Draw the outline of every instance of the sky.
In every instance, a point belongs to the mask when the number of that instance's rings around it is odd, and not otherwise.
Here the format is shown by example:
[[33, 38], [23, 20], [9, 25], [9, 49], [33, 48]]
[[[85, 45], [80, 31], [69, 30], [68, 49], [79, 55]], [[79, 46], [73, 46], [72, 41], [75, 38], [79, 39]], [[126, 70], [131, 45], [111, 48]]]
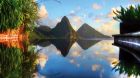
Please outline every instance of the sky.
[[40, 18], [39, 21], [38, 19], [40, 25], [44, 25], [48, 26], [52, 28], [54, 28], [58, 22], [60, 22], [62, 17], [65, 16], [67, 16], [69, 18], [70, 22], [75, 30], [78, 30], [82, 25], [82, 24], [86, 23], [100, 32], [106, 35], [108, 35], [110, 36], [114, 34], [118, 34], [119, 32], [119, 22], [115, 20], [113, 20], [114, 15], [113, 10], [120, 9], [120, 6], [127, 7], [131, 5], [136, 5], [140, 4], [140, 0], [37, 0], [37, 2], [39, 6], [39, 10], [38, 14]]

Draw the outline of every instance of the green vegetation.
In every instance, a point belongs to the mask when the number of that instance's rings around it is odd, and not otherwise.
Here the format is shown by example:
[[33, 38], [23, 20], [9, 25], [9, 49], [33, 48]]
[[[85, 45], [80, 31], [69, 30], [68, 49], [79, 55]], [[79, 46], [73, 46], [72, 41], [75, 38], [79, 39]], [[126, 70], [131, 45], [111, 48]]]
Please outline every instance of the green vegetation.
[[136, 6], [132, 6], [132, 4], [129, 8], [125, 8], [121, 7], [121, 10], [117, 10], [116, 13], [114, 10], [114, 12], [116, 15], [116, 17], [114, 17], [115, 20], [123, 22], [136, 22], [140, 21], [140, 5]]
[[134, 76], [136, 76], [136, 78], [139, 76], [140, 76], [140, 69], [139, 71], [140, 68], [139, 63], [130, 63], [122, 61], [118, 63], [113, 69], [113, 70], [118, 71], [119, 71], [120, 74], [127, 74], [129, 77], [133, 75]]
[[37, 16], [37, 4], [33, 1], [35, 0], [0, 0], [0, 32], [6, 31], [8, 29], [12, 29], [17, 28], [21, 26], [22, 26], [26, 27], [26, 31], [27, 30], [35, 25], [34, 21], [36, 20]]
[[29, 47], [27, 52], [22, 52], [20, 49], [12, 47], [13, 48], [8, 48], [4, 45], [0, 44], [0, 78], [32, 78], [32, 75], [35, 69], [35, 63], [37, 56], [38, 55], [34, 52], [34, 48], [30, 46], [31, 47]]
[[31, 43], [32, 42], [36, 40], [46, 39], [46, 35], [45, 37], [42, 33], [36, 31], [32, 31], [29, 35], [29, 39]]

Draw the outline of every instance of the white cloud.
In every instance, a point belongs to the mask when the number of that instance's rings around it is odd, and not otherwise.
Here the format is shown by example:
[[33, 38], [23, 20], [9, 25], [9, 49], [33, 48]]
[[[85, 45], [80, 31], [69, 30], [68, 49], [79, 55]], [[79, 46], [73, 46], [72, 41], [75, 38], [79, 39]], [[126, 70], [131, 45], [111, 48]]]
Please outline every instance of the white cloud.
[[73, 11], [72, 9], [68, 15], [69, 16], [74, 16], [78, 14], [78, 13], [82, 13], [80, 12], [82, 11], [80, 6], [76, 7]]
[[97, 17], [93, 20], [97, 23], [103, 22], [102, 21], [102, 19], [98, 17]]
[[[105, 34], [105, 35], [109, 35], [110, 36], [114, 34], [119, 34], [119, 29], [118, 29], [114, 26], [117, 25], [117, 21], [113, 20], [109, 20], [111, 21], [105, 23], [101, 26], [98, 28], [96, 29], [99, 31]], [[119, 26], [119, 25], [118, 24], [118, 26]]]
[[79, 16], [73, 16], [70, 18], [70, 22], [75, 30], [79, 29], [80, 26], [84, 23], [81, 17]]
[[40, 10], [39, 8], [38, 16], [41, 18], [48, 17], [48, 13], [46, 8], [45, 5], [41, 5]]
[[95, 3], [92, 5], [93, 9], [98, 10], [102, 9], [102, 6], [96, 3]]
[[60, 21], [59, 18], [53, 19], [52, 19], [48, 17], [46, 17], [38, 19], [38, 24], [41, 25], [50, 26], [48, 27], [54, 28], [59, 21]]
[[46, 5], [41, 5], [41, 6], [38, 13], [39, 18], [37, 22], [39, 25], [43, 25], [48, 26], [52, 28], [54, 28], [58, 22], [60, 22], [61, 19], [60, 18], [52, 19], [49, 17], [48, 12], [45, 6]]
[[140, 0], [129, 0], [135, 2], [140, 2]]

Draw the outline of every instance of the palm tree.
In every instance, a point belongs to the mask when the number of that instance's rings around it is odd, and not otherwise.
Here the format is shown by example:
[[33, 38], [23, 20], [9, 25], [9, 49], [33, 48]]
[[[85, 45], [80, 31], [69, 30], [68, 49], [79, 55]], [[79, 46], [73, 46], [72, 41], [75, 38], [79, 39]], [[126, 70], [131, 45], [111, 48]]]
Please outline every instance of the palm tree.
[[140, 5], [134, 6], [131, 5], [130, 7], [126, 8], [121, 7], [121, 10], [116, 10], [118, 11], [114, 12], [116, 14], [116, 18], [115, 16], [114, 19], [120, 22], [120, 34], [122, 34], [134, 32], [140, 31]]

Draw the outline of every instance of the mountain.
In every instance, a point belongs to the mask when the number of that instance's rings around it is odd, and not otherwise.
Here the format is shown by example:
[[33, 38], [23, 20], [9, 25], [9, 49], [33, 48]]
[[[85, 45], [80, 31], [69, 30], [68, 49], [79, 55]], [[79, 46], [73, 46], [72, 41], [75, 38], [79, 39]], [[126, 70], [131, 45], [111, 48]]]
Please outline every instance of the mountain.
[[62, 22], [59, 22], [56, 26], [56, 27], [51, 30], [51, 34], [56, 38], [60, 38], [69, 39], [76, 39], [77, 35], [77, 34], [73, 28], [72, 27], [67, 17], [65, 16], [64, 16], [61, 21]]
[[50, 27], [41, 25], [41, 26], [35, 28], [34, 31], [35, 32], [41, 33], [42, 34], [46, 36], [50, 35], [51, 28]]
[[30, 43], [33, 43], [37, 41], [37, 40], [46, 39], [50, 38], [50, 33], [49, 33], [51, 30], [52, 29], [47, 26], [38, 26], [40, 27], [35, 27], [33, 31], [31, 32], [30, 33], [29, 37]]
[[93, 28], [87, 24], [86, 23], [84, 24], [78, 29], [77, 33], [79, 38], [83, 39], [87, 39], [100, 38], [111, 38], [108, 36], [104, 35], [97, 31]]

